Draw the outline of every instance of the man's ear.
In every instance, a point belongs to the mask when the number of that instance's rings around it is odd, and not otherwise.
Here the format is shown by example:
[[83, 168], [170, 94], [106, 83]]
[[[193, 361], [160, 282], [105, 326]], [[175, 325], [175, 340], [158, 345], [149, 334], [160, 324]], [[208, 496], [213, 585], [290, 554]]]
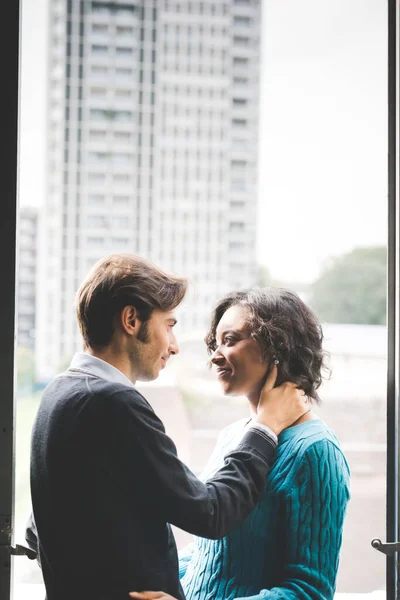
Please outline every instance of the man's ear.
[[139, 331], [140, 327], [140, 320], [138, 317], [137, 309], [133, 306], [127, 304], [122, 310], [120, 314], [120, 324], [123, 330], [127, 333], [131, 335], [135, 334]]

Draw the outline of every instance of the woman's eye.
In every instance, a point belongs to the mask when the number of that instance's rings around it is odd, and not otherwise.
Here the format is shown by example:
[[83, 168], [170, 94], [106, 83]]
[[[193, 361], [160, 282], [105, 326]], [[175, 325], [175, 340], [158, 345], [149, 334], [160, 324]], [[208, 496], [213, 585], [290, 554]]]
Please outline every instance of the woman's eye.
[[224, 342], [225, 344], [228, 343], [234, 342], [234, 338], [229, 336], [228, 336], [224, 338]]

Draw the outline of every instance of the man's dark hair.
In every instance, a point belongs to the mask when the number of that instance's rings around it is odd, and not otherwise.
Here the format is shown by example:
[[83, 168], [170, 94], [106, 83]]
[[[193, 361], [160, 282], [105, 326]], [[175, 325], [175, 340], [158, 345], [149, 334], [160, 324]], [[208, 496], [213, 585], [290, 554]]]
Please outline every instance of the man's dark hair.
[[145, 323], [149, 320], [154, 309], [166, 311], [174, 310], [182, 301], [187, 289], [187, 280], [178, 276], [167, 274], [149, 261], [143, 258], [130, 254], [112, 254], [101, 259], [92, 269], [78, 290], [75, 305], [77, 318], [81, 333], [86, 347], [104, 347], [110, 343], [114, 330], [116, 315], [122, 311], [125, 306], [133, 306], [137, 309], [139, 319]]
[[326, 353], [322, 347], [323, 335], [322, 328], [316, 316], [294, 292], [280, 288], [266, 287], [231, 293], [218, 302], [214, 310], [210, 328], [205, 340], [209, 354], [217, 348], [216, 329], [223, 315], [230, 307], [238, 305], [248, 309], [248, 324], [251, 336], [260, 346], [262, 359], [270, 362], [271, 369], [274, 360], [278, 360], [278, 376], [276, 385], [288, 381], [292, 382], [305, 392], [307, 397], [319, 403], [320, 399], [317, 390], [322, 382], [322, 369], [329, 371], [325, 364]]

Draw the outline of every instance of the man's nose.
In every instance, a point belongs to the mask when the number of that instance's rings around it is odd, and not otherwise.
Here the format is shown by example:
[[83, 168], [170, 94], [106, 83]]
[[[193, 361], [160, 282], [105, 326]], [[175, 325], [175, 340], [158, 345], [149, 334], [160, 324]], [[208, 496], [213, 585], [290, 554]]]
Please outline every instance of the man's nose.
[[175, 355], [179, 353], [179, 347], [175, 337], [176, 336], [172, 334], [172, 335], [169, 346], [169, 351], [171, 355]]

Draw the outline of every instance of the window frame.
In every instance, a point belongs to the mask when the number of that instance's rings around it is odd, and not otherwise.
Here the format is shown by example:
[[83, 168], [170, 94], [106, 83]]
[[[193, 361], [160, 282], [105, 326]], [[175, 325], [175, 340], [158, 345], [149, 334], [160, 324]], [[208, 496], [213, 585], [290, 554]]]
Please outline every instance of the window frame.
[[[7, 257], [2, 273], [3, 293], [1, 297], [0, 326], [2, 337], [0, 368], [0, 594], [0, 600], [10, 600], [13, 563], [9, 550], [13, 543], [14, 511], [15, 425], [14, 376], [14, 356], [16, 267], [17, 195], [18, 158], [19, 68], [20, 0], [3, 4], [3, 17], [0, 25], [3, 34], [0, 38], [3, 47], [0, 53], [3, 77], [5, 81], [1, 118], [3, 122], [0, 144], [2, 175], [2, 217], [0, 221], [0, 255]], [[388, 350], [387, 389], [387, 542], [400, 541], [399, 512], [399, 445], [398, 441], [400, 422], [399, 399], [400, 367], [399, 363], [400, 345], [400, 277], [399, 260], [400, 248], [399, 225], [399, 142], [398, 121], [399, 107], [398, 72], [399, 50], [399, 6], [396, 0], [388, 0], [388, 215], [387, 346]], [[386, 596], [388, 600], [395, 600], [399, 590], [399, 584], [396, 563], [397, 555], [387, 558]]]

